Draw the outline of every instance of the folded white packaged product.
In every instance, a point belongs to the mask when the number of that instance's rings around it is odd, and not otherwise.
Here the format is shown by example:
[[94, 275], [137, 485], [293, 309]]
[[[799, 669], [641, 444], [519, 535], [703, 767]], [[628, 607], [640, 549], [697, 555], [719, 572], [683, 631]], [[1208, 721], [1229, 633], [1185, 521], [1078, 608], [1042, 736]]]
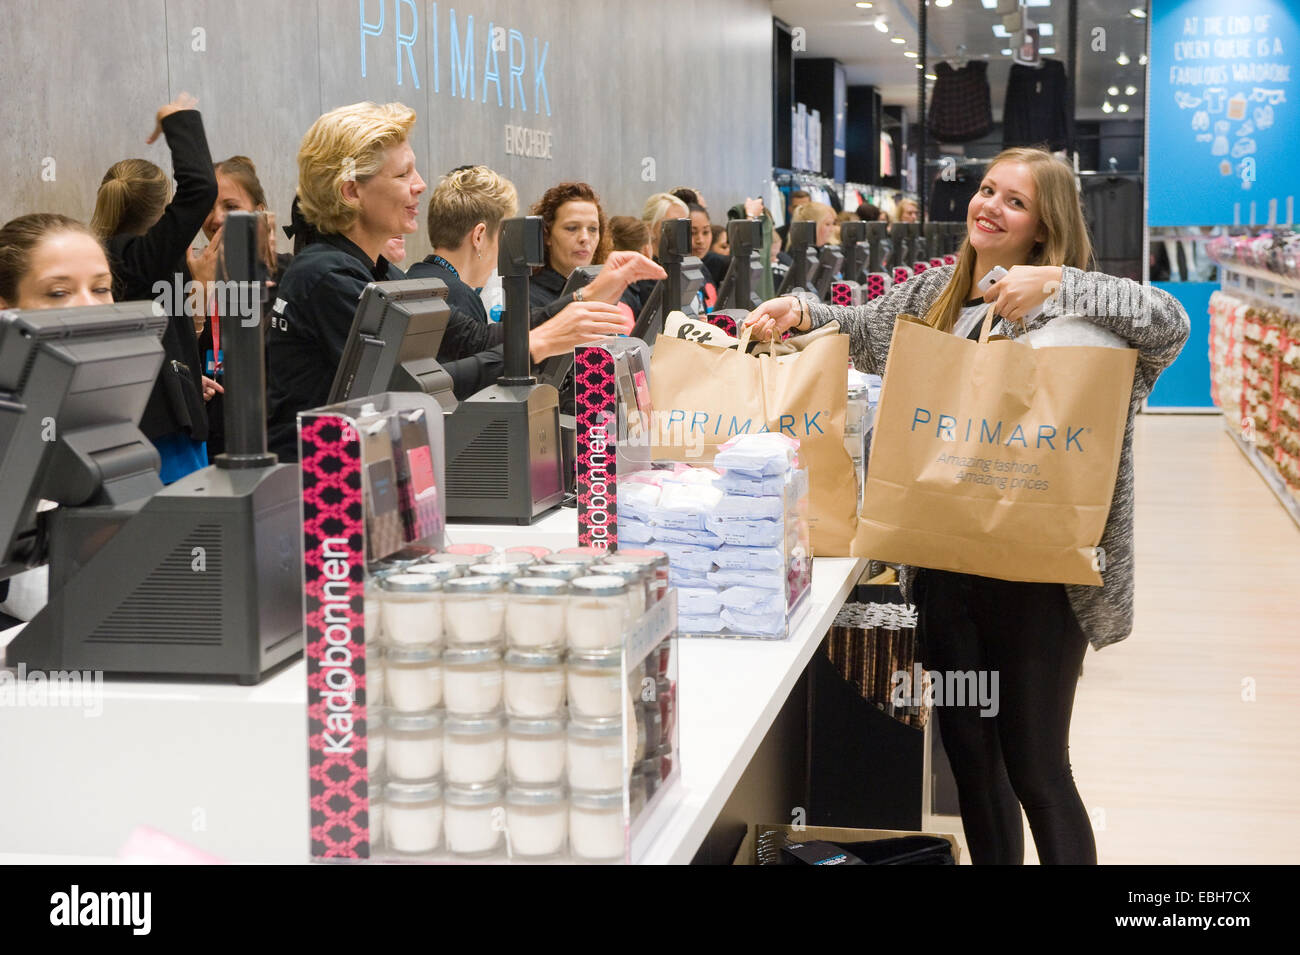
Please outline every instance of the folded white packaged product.
[[718, 596], [723, 607], [747, 613], [763, 615], [777, 613], [784, 614], [786, 610], [785, 594], [755, 587], [743, 586], [735, 586], [722, 591]]
[[692, 572], [670, 565], [669, 578], [669, 585], [676, 587], [713, 587], [706, 572]]
[[683, 554], [671, 560], [670, 569], [681, 570], [692, 573], [704, 574], [712, 570], [715, 562], [715, 551], [709, 550]]
[[778, 521], [783, 518], [785, 503], [780, 497], [772, 496], [759, 497], [747, 495], [726, 494], [714, 510], [712, 519], [718, 521], [745, 520], [769, 520]]
[[715, 588], [707, 587], [679, 587], [677, 593], [679, 614], [692, 616], [716, 614], [720, 612], [723, 606], [720, 594]]
[[770, 547], [780, 545], [785, 536], [785, 526], [782, 522], [766, 520], [718, 520], [710, 517], [706, 522], [707, 529], [719, 538], [719, 544], [723, 544], [750, 547]]
[[774, 635], [782, 632], [786, 624], [785, 610], [764, 614], [751, 614], [725, 607], [721, 613], [721, 619], [728, 628], [742, 634], [761, 635]]
[[628, 483], [620, 487], [617, 500], [620, 522], [627, 516], [648, 523], [651, 519], [651, 514], [658, 505], [660, 494], [660, 487], [652, 484], [638, 483]]
[[711, 560], [719, 569], [767, 571], [779, 570], [785, 567], [787, 558], [785, 553], [778, 547], [759, 548], [724, 545], [711, 554]]
[[652, 541], [654, 529], [650, 525], [639, 520], [632, 520], [620, 515], [617, 527], [619, 542], [623, 544], [646, 544]]
[[750, 497], [781, 497], [785, 487], [785, 476], [780, 474], [757, 477], [744, 472], [733, 470], [723, 474], [716, 484], [718, 488], [730, 495], [740, 495]]
[[783, 567], [773, 570], [747, 570], [725, 569], [708, 573], [708, 581], [716, 587], [752, 586], [768, 590], [784, 592], [786, 580], [786, 572]]
[[712, 513], [722, 498], [722, 491], [710, 483], [665, 483], [662, 488], [658, 504], [652, 509], [651, 522], [659, 526], [676, 527], [686, 529], [704, 529], [704, 518]]
[[720, 475], [718, 471], [711, 468], [691, 465], [683, 463], [677, 465], [673, 471], [665, 472], [662, 483], [667, 484], [675, 483], [691, 485], [712, 485]]
[[721, 614], [696, 615], [688, 615], [679, 612], [678, 623], [678, 628], [681, 633], [718, 633], [725, 629]]
[[797, 459], [798, 441], [777, 432], [767, 432], [755, 434], [738, 436], [722, 445], [714, 458], [715, 467], [727, 469], [737, 469], [763, 475], [783, 474], [794, 466]]
[[696, 544], [710, 548], [716, 548], [722, 545], [723, 538], [708, 529], [692, 529], [658, 526], [653, 528], [653, 539], [658, 543], [669, 543]]
[[654, 541], [654, 547], [668, 555], [670, 560], [670, 565], [680, 562], [681, 557], [688, 555], [712, 553], [714, 549], [702, 545], [685, 543], [665, 542], [656, 537]]

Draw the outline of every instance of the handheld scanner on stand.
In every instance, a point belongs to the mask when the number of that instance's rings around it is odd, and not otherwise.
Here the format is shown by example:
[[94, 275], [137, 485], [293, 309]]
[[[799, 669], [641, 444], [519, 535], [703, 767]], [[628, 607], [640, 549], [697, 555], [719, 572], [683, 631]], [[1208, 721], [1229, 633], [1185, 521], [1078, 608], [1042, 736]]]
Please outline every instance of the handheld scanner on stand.
[[816, 223], [812, 221], [791, 222], [788, 232], [790, 247], [786, 250], [793, 260], [777, 293], [779, 295], [787, 295], [797, 289], [809, 287], [813, 275], [817, 268], [817, 251], [815, 247]]
[[[911, 261], [911, 245], [909, 238], [908, 227], [906, 223], [892, 223], [889, 228], [889, 234], [891, 245], [891, 249], [888, 261], [889, 271], [893, 277], [895, 282], [905, 281], [911, 274], [910, 266], [906, 264]], [[902, 274], [906, 270], [906, 275]]]
[[867, 265], [867, 273], [877, 273], [885, 271], [892, 253], [892, 243], [888, 236], [890, 226], [883, 222], [866, 223], [869, 249], [869, 259]]
[[843, 254], [842, 274], [844, 279], [849, 281], [862, 282], [868, 270], [871, 249], [867, 240], [868, 232], [868, 223], [861, 221], [850, 221], [841, 224], [841, 246]]
[[529, 340], [530, 323], [529, 278], [532, 268], [543, 264], [543, 219], [539, 215], [504, 220], [499, 244], [498, 271], [502, 281], [505, 302], [502, 320], [505, 328], [504, 353], [504, 375], [498, 380], [501, 385], [530, 385], [536, 382], [530, 373]]
[[729, 309], [749, 311], [762, 303], [756, 294], [756, 278], [761, 276], [762, 263], [758, 261], [757, 249], [762, 245], [762, 223], [756, 219], [733, 219], [727, 225], [728, 237], [731, 250], [731, 259], [719, 293], [717, 311]]
[[684, 257], [690, 254], [690, 218], [666, 220], [662, 222], [658, 249], [659, 263], [666, 273], [663, 283], [663, 292], [654, 326], [643, 331], [648, 337], [643, 339], [650, 345], [664, 327], [669, 313], [681, 307], [682, 299], [682, 265]]

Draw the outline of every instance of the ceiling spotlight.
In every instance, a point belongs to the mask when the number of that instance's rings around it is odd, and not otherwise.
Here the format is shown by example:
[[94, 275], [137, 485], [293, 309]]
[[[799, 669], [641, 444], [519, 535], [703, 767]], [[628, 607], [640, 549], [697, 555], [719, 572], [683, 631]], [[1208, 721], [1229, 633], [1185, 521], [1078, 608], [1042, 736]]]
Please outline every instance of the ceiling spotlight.
[[1048, 46], [1050, 47], [1041, 47], [1039, 51], [1041, 55], [1051, 55], [1056, 53], [1056, 48]]
[[871, 9], [873, 5], [869, 0], [862, 0], [862, 2], [856, 2], [855, 5], [857, 8], [864, 9]]
[[950, 6], [953, 0], [935, 0], [935, 6], [940, 8], [944, 8]]
[[1119, 96], [1119, 90], [1117, 86], [1111, 85], [1107, 90], [1108, 95], [1113, 96]]
[[1126, 66], [1131, 62], [1129, 58], [1126, 53], [1121, 53], [1116, 59], [1117, 64], [1122, 66]]
[[919, 58], [919, 52], [908, 50], [904, 52], [905, 57], [912, 58]]
[[1114, 107], [1109, 101], [1105, 101], [1101, 108], [1103, 112], [1108, 114], [1114, 111]]
[[1008, 56], [1012, 55], [1013, 51], [1009, 48], [1005, 48], [1000, 51], [1001, 55]]
[[1053, 27], [1050, 23], [1037, 24], [1040, 35], [1044, 37], [1053, 35]]
[[1128, 85], [1125, 89], [1125, 95], [1132, 96], [1136, 94], [1138, 90], [1136, 86], [1132, 85]]
[[895, 36], [890, 38], [891, 42], [897, 44], [904, 44], [906, 41], [904, 37], [899, 36]]
[[1128, 112], [1130, 108], [1128, 103], [1121, 103], [1117, 108], [1119, 112], [1124, 113]]
[[886, 33], [890, 30], [884, 18], [878, 16], [874, 22], [874, 26], [879, 32]]
[[1148, 62], [1148, 58], [1146, 54], [1142, 54], [1139, 58], [1139, 64], [1145, 66], [1146, 66]]
[[926, 80], [933, 81], [937, 81], [937, 74], [927, 73], [925, 75]]
[[1000, 23], [992, 25], [992, 32], [995, 37], [1002, 38], [1009, 38], [1011, 35], [1004, 25]]
[[1129, 14], [1136, 18], [1146, 18], [1146, 11], [1142, 8], [1135, 7], [1130, 9]]

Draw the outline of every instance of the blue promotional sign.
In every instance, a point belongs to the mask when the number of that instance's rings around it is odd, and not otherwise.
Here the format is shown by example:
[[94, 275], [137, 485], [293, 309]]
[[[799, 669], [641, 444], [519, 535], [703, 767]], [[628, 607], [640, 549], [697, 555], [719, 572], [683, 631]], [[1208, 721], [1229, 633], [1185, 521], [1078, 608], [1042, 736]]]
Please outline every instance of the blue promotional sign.
[[1150, 9], [1148, 225], [1157, 226], [1293, 223], [1297, 185], [1294, 130], [1300, 117], [1292, 81], [1293, 67], [1300, 55], [1300, 3], [1289, 0], [1152, 0]]

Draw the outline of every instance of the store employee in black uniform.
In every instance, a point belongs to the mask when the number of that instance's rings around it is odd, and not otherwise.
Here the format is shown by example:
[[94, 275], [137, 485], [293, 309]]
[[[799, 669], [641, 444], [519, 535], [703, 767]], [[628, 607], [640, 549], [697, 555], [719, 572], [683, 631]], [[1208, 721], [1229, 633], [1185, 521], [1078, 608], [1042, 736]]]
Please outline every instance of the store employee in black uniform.
[[[478, 291], [489, 278], [496, 264], [501, 223], [517, 213], [517, 193], [512, 183], [483, 165], [458, 168], [443, 178], [429, 195], [428, 230], [434, 253], [410, 268], [407, 278], [439, 278], [448, 286], [448, 303], [452, 313], [437, 358], [452, 378], [455, 396], [461, 400], [494, 383], [503, 371], [503, 325], [490, 322]], [[574, 295], [560, 296], [531, 311], [529, 343], [531, 361], [535, 364], [602, 336], [629, 333], [632, 322], [611, 303], [624, 293], [629, 281], [662, 276], [662, 269], [641, 255], [629, 253], [610, 263], [597, 279]]]
[[341, 107], [319, 117], [304, 137], [298, 155], [298, 196], [303, 217], [316, 231], [316, 240], [295, 257], [281, 279], [272, 308], [267, 335], [268, 447], [284, 461], [297, 461], [297, 413], [326, 404], [362, 291], [369, 282], [401, 279], [405, 275], [382, 256], [383, 246], [395, 235], [412, 233], [418, 228], [419, 198], [427, 187], [415, 167], [415, 157], [408, 139], [417, 114], [403, 104], [362, 103]]

